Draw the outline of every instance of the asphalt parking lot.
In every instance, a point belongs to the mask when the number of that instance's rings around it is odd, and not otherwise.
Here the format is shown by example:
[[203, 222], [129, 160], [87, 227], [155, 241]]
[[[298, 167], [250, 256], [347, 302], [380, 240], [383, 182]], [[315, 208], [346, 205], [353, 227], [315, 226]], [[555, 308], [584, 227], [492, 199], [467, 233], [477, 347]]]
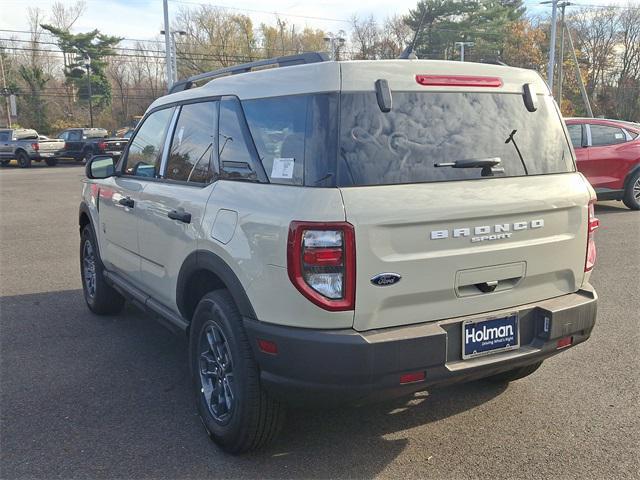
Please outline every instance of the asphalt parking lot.
[[225, 456], [207, 438], [195, 412], [188, 380], [186, 342], [130, 306], [119, 317], [94, 317], [84, 305], [79, 277], [77, 215], [83, 167], [64, 163], [54, 168], [36, 166], [28, 171], [11, 166], [0, 171], [0, 478], [357, 478], [377, 476], [387, 478], [640, 478], [640, 276], [640, 212], [631, 212], [616, 202], [604, 202], [595, 209], [602, 225], [597, 233], [598, 263], [592, 281], [600, 296], [599, 317], [590, 341], [549, 360], [533, 375], [503, 388], [478, 382], [416, 395], [412, 399], [355, 409], [291, 412], [284, 431], [276, 443], [264, 451], [238, 457]]

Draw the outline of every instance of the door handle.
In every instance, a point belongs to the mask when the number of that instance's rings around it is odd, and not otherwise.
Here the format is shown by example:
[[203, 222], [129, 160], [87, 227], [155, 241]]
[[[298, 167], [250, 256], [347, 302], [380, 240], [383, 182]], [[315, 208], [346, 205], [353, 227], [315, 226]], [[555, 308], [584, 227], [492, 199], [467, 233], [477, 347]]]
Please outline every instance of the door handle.
[[191, 220], [191, 214], [187, 212], [186, 212], [182, 209], [178, 209], [180, 210], [173, 210], [169, 212], [167, 214], [170, 219], [177, 220], [184, 223], [189, 224]]
[[122, 198], [117, 202], [121, 205], [130, 208], [134, 208], [134, 204], [135, 204], [134, 200], [129, 197], [124, 197], [126, 198]]

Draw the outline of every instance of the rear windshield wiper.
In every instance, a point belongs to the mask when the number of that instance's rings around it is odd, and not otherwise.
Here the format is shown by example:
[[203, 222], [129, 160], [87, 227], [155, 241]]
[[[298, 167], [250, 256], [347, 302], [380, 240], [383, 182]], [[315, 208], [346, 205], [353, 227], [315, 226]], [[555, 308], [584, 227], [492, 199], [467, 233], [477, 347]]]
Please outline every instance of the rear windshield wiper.
[[492, 176], [497, 173], [504, 173], [504, 168], [500, 167], [501, 162], [501, 158], [497, 157], [491, 158], [468, 159], [451, 162], [440, 162], [433, 165], [437, 167], [466, 168], [482, 168], [481, 175], [484, 176]]

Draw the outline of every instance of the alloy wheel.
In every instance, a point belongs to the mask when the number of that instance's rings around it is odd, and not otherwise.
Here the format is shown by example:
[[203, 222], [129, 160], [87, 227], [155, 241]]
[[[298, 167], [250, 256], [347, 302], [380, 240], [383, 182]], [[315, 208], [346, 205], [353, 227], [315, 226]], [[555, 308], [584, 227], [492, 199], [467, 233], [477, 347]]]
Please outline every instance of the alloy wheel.
[[633, 195], [636, 200], [640, 202], [640, 176], [635, 182], [633, 186]]
[[83, 268], [83, 278], [87, 294], [90, 298], [94, 298], [96, 291], [96, 260], [93, 246], [89, 240], [86, 240], [83, 247], [83, 256], [82, 260]]
[[234, 378], [232, 357], [227, 339], [220, 328], [215, 323], [208, 323], [202, 332], [199, 341], [199, 371], [201, 386], [201, 394], [209, 412], [216, 421], [222, 424], [227, 423], [232, 416], [235, 406]]

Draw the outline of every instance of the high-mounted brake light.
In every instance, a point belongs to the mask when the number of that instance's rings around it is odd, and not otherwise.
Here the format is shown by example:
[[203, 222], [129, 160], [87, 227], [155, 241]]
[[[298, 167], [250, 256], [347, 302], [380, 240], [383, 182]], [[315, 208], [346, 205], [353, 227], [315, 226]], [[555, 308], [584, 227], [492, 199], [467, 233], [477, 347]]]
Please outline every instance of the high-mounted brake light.
[[592, 270], [595, 264], [597, 255], [594, 237], [594, 232], [599, 226], [599, 220], [595, 216], [594, 206], [595, 204], [595, 200], [591, 200], [588, 205], [588, 222], [587, 243], [587, 247], [584, 271], [588, 272]]
[[295, 221], [290, 224], [287, 251], [288, 274], [292, 283], [305, 297], [318, 306], [328, 311], [340, 311], [353, 310], [355, 303], [355, 238], [353, 226], [346, 222], [332, 222], [328, 223]]
[[477, 87], [481, 87], [498, 88], [503, 86], [503, 82], [500, 77], [480, 76], [458, 75], [416, 75], [416, 82], [424, 86], [454, 86]]

